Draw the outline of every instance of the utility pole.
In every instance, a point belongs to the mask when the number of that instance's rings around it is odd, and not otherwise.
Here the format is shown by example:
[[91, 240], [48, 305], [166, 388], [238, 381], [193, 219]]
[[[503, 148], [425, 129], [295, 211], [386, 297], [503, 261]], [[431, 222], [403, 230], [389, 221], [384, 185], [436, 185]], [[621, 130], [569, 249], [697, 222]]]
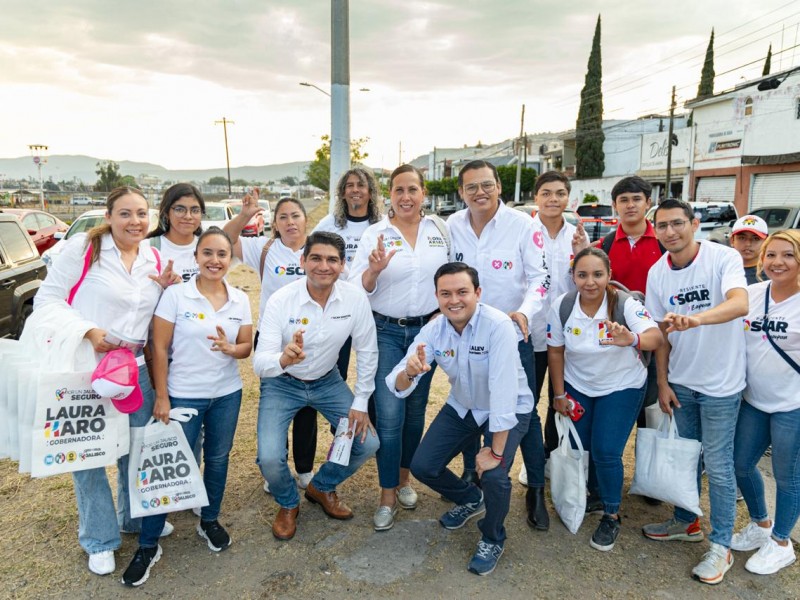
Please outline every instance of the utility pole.
[[400, 141], [399, 144], [398, 164], [398, 166], [402, 164], [403, 164], [402, 157], [402, 141]]
[[223, 117], [222, 120], [216, 121], [215, 120], [215, 124], [223, 124], [226, 157], [227, 171], [227, 176], [229, 197], [232, 196], [231, 183], [230, 166], [228, 146], [227, 129], [227, 124], [235, 124], [234, 122]]
[[351, 150], [350, 127], [350, 103], [349, 90], [350, 82], [349, 59], [349, 0], [331, 0], [331, 142], [329, 200], [329, 212], [333, 212], [335, 204], [335, 191], [339, 179], [350, 167]]
[[34, 164], [37, 166], [40, 186], [40, 200], [41, 210], [46, 210], [45, 205], [42, 170], [43, 165], [48, 161], [44, 153], [48, 151], [48, 146], [35, 144], [29, 146], [33, 159]]
[[515, 186], [514, 201], [516, 205], [520, 202], [521, 184], [522, 154], [524, 130], [524, 123], [525, 105], [522, 104], [520, 134], [518, 140], [518, 145], [517, 168]]
[[671, 174], [672, 152], [672, 144], [674, 120], [674, 112], [676, 105], [676, 89], [673, 85], [670, 112], [670, 116], [668, 132], [667, 166], [666, 169], [665, 198], [661, 198], [660, 201], [671, 197]]

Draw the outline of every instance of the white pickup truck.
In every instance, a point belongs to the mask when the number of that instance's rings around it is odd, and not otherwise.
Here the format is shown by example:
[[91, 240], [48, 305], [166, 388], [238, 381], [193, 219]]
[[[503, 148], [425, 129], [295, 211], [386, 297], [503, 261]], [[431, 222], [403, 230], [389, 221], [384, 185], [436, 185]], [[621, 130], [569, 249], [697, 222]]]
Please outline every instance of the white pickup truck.
[[[800, 205], [771, 205], [759, 207], [748, 213], [760, 217], [767, 223], [768, 229], [770, 234], [783, 229], [800, 229]], [[728, 245], [732, 223], [727, 226], [714, 229], [708, 236], [708, 240]]]

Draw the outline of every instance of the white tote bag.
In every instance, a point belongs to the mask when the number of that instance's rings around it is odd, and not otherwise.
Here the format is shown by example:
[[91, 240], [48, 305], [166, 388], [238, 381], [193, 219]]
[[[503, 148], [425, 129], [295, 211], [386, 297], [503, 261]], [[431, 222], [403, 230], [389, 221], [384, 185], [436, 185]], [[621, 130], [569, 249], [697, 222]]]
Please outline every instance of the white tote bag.
[[130, 429], [130, 448], [128, 474], [131, 514], [134, 518], [190, 509], [208, 505], [208, 499], [201, 473], [178, 419], [184, 422], [197, 415], [196, 409], [177, 408], [170, 411], [170, 420], [168, 424], [151, 419], [145, 427], [134, 427]]
[[[586, 485], [586, 475], [588, 471], [589, 452], [585, 451], [574, 425], [570, 419], [560, 414], [556, 414], [556, 424], [559, 440], [558, 447], [550, 454], [550, 481], [552, 501], [560, 518], [569, 531], [576, 534], [584, 518], [587, 498]], [[578, 449], [573, 449], [570, 440], [571, 435]]]
[[682, 508], [701, 516], [703, 514], [699, 504], [699, 492], [697, 484], [697, 468], [702, 446], [699, 441], [679, 437], [675, 420], [663, 412], [663, 417], [657, 429], [644, 428], [637, 431], [635, 471], [630, 493], [655, 498]]

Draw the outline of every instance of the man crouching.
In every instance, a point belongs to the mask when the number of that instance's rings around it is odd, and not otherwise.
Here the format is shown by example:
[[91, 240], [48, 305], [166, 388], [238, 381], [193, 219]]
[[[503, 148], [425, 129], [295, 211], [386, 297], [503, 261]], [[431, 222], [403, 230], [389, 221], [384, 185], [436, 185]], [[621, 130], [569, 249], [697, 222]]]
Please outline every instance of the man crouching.
[[[509, 509], [511, 486], [508, 474], [520, 441], [528, 429], [533, 400], [517, 350], [518, 340], [512, 321], [505, 313], [479, 302], [481, 293], [477, 271], [464, 263], [457, 262], [441, 265], [434, 277], [439, 308], [444, 318], [433, 319], [419, 332], [406, 357], [386, 378], [387, 384], [400, 399], [412, 393], [420, 375], [429, 370], [434, 359], [448, 376], [451, 388], [447, 401], [428, 429], [412, 460], [411, 472], [417, 479], [457, 505], [440, 517], [441, 526], [451, 530], [461, 528], [471, 518], [485, 514], [478, 524], [482, 537], [468, 567], [471, 572], [485, 576], [493, 571], [502, 553], [506, 536], [504, 521]], [[466, 482], [446, 467], [453, 458], [482, 435], [486, 443], [477, 456], [477, 469], [481, 486]]]

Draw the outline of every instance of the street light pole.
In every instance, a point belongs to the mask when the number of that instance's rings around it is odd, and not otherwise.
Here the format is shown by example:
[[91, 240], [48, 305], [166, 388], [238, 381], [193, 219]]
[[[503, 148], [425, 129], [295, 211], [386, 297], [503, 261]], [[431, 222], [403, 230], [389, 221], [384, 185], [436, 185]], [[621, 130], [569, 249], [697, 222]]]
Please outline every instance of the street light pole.
[[43, 154], [48, 150], [48, 146], [35, 144], [28, 146], [32, 154], [34, 163], [38, 168], [38, 172], [40, 188], [40, 204], [43, 211], [45, 210], [45, 205], [42, 170], [43, 164], [47, 162], [47, 158]]
[[227, 124], [235, 124], [234, 122], [223, 117], [222, 120], [216, 121], [215, 120], [215, 124], [223, 124], [226, 158], [228, 187], [229, 197], [232, 196], [231, 183], [230, 166], [228, 146], [227, 131]]
[[335, 191], [339, 179], [350, 167], [350, 116], [349, 93], [350, 78], [349, 65], [349, 0], [332, 0], [331, 5], [331, 130], [331, 146], [329, 192], [329, 212], [333, 212], [335, 204]]

